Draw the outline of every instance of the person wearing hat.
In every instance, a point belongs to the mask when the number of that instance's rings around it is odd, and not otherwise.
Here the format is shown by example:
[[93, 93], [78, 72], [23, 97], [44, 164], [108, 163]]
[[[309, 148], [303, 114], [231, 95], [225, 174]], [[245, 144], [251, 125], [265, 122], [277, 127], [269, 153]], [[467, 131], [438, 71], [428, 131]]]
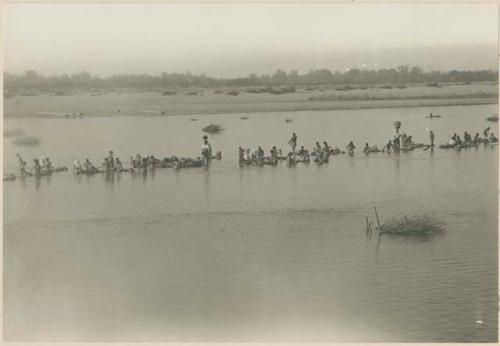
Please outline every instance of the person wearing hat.
[[201, 153], [203, 158], [204, 158], [206, 166], [208, 167], [212, 156], [212, 149], [210, 144], [208, 141], [208, 136], [205, 135], [201, 138], [203, 138], [202, 152]]

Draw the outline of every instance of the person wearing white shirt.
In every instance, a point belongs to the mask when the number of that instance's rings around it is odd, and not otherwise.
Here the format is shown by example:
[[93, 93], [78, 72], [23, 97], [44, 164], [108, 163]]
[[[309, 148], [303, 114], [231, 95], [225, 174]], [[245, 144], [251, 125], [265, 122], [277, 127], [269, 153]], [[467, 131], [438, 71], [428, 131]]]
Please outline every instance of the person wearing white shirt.
[[203, 137], [203, 144], [201, 148], [202, 152], [201, 151], [202, 156], [205, 161], [205, 164], [208, 168], [212, 155], [212, 149], [210, 143], [208, 142], [208, 138], [205, 134]]

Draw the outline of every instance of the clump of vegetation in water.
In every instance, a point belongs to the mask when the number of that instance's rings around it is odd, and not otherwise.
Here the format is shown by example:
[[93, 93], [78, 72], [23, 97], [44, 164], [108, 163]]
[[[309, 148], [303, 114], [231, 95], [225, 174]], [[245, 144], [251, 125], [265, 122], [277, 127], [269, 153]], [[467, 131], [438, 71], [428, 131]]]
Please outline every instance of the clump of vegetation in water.
[[293, 86], [287, 86], [289, 87], [275, 88], [271, 88], [269, 89], [269, 93], [273, 94], [278, 95], [289, 93], [294, 93], [296, 92], [296, 88]]
[[215, 124], [210, 124], [202, 129], [202, 131], [211, 134], [215, 134], [220, 132], [224, 129], [223, 128], [221, 125]]
[[40, 144], [40, 140], [38, 137], [32, 136], [25, 136], [27, 137], [22, 137], [18, 138], [13, 141], [13, 144], [20, 146], [36, 146]]
[[438, 234], [444, 232], [445, 230], [442, 225], [433, 218], [429, 216], [425, 215], [424, 216], [404, 217], [404, 219], [392, 219], [382, 224], [377, 228], [381, 234], [408, 235], [429, 235]]
[[348, 85], [344, 85], [346, 86], [343, 86], [335, 88], [336, 91], [346, 91], [358, 89], [354, 86]]
[[494, 116], [489, 117], [486, 119], [487, 121], [498, 122], [498, 115], [494, 115]]
[[168, 90], [166, 91], [165, 91], [161, 94], [164, 96], [176, 95], [178, 93], [174, 90]]
[[262, 87], [258, 88], [248, 88], [244, 91], [247, 93], [252, 93], [256, 94], [257, 93], [266, 93], [270, 91], [270, 87]]
[[19, 128], [16, 128], [11, 130], [6, 129], [5, 128], [3, 133], [4, 137], [21, 137], [25, 135], [25, 131], [23, 129]]
[[32, 91], [29, 91], [21, 93], [21, 96], [38, 96], [38, 93]]
[[426, 86], [429, 87], [438, 87], [439, 89], [440, 85], [439, 83], [426, 83]]

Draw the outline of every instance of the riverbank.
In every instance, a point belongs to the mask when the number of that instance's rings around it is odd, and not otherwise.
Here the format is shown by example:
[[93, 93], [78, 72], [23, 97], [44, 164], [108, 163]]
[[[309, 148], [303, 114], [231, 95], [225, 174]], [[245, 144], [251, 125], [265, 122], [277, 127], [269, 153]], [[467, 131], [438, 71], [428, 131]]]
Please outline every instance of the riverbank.
[[268, 92], [256, 92], [252, 89], [230, 90], [211, 89], [171, 91], [149, 91], [115, 90], [86, 92], [82, 91], [61, 95], [38, 93], [11, 96], [4, 100], [4, 117], [9, 118], [40, 117], [62, 117], [66, 114], [82, 114], [87, 117], [122, 116], [139, 116], [223, 114], [234, 114], [268, 112], [289, 112], [313, 110], [339, 110], [414, 107], [436, 107], [460, 105], [498, 104], [498, 85], [490, 82], [465, 85], [453, 84], [435, 87], [418, 85], [412, 86], [398, 86], [360, 87], [352, 89], [338, 88], [295, 89], [291, 92], [276, 94]]

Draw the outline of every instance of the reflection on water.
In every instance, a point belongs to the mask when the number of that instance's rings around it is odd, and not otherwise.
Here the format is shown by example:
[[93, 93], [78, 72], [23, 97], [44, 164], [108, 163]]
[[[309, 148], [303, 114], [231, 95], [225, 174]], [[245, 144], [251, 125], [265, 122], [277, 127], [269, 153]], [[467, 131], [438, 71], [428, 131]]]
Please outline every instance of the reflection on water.
[[115, 180], [115, 173], [113, 172], [106, 172], [102, 174], [104, 174], [104, 179], [107, 187], [113, 188]]
[[40, 177], [34, 177], [35, 181], [35, 186], [37, 191], [41, 190], [40, 189], [41, 182], [42, 178]]
[[400, 169], [400, 153], [394, 153], [394, 163], [395, 171], [399, 179]]
[[[285, 114], [257, 114], [244, 121], [232, 115], [203, 116], [198, 123], [181, 116], [165, 119], [133, 118], [85, 119], [77, 122], [52, 119], [23, 121], [22, 127], [33, 127], [44, 140], [40, 148], [21, 152], [27, 159], [49, 152], [54, 163], [65, 165], [81, 157], [100, 157], [112, 147], [117, 156], [128, 157], [136, 152], [166, 155], [198, 156], [201, 128], [208, 122], [222, 123], [227, 131], [210, 139], [214, 149], [223, 151], [223, 159], [208, 168], [140, 170], [133, 173], [80, 175], [64, 172], [48, 177], [20, 179], [4, 183], [4, 336], [9, 340], [46, 341], [194, 341], [213, 342], [236, 341], [347, 341], [466, 342], [495, 341], [497, 336], [497, 147], [457, 152], [438, 149], [397, 154], [344, 155], [332, 157], [330, 164], [288, 167], [283, 163], [275, 167], [238, 167], [237, 146], [280, 145], [284, 149], [291, 131], [295, 131], [306, 147], [323, 138], [338, 147], [350, 140], [357, 142], [384, 143], [394, 120], [401, 119], [406, 133], [412, 133], [417, 141], [425, 141], [428, 109], [295, 113], [293, 123], [285, 124]], [[381, 221], [406, 215], [433, 215], [446, 226], [445, 234], [433, 237], [401, 237], [366, 233], [366, 216], [371, 216], [376, 205]], [[483, 114], [493, 113], [489, 106], [441, 108], [442, 118], [431, 123], [439, 143], [446, 133], [480, 129], [484, 126]], [[5, 167], [15, 167], [15, 152], [6, 142]], [[65, 147], [57, 133], [76, 133]], [[480, 328], [474, 321], [484, 320]], [[95, 134], [90, 142], [88, 133]]]
[[209, 200], [210, 194], [210, 173], [209, 169], [205, 168], [202, 168], [204, 171], [203, 177], [204, 181], [204, 188], [205, 196], [206, 200]]

